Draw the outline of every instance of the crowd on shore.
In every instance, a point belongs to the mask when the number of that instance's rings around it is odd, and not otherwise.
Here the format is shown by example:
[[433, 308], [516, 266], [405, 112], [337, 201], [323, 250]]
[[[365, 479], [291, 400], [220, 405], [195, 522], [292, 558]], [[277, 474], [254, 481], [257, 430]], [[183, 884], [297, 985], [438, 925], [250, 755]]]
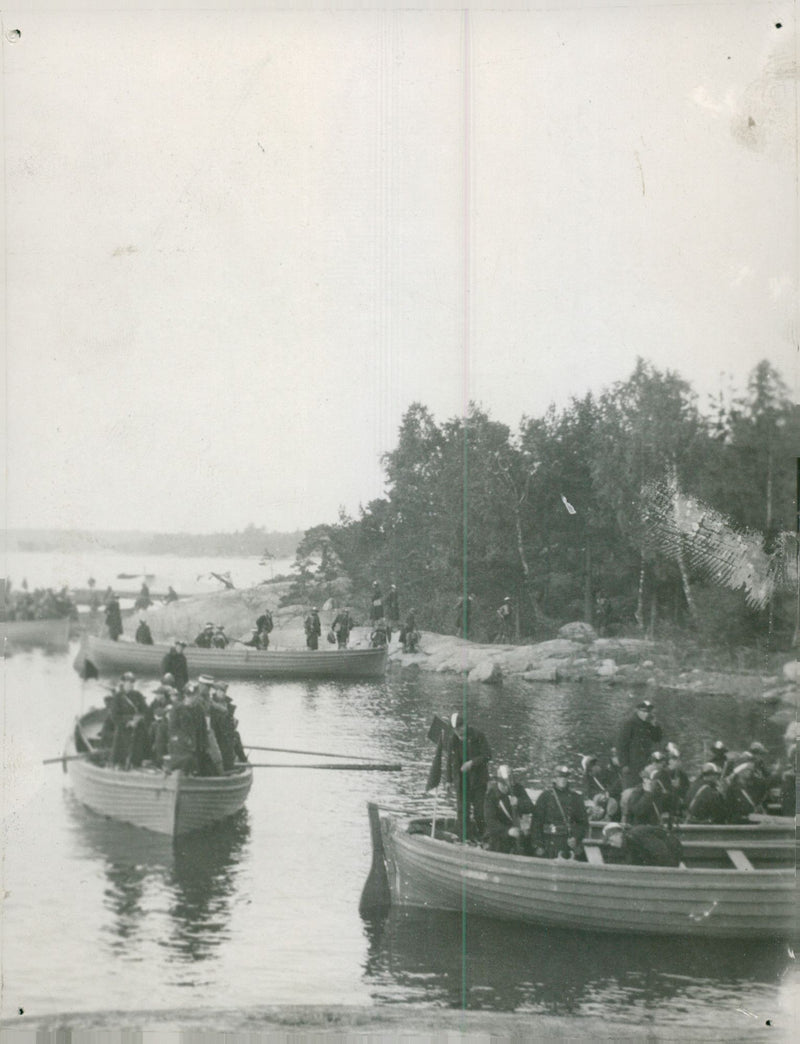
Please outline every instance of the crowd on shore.
[[23, 579], [21, 589], [13, 589], [10, 581], [6, 580], [3, 584], [3, 598], [0, 607], [0, 618], [8, 622], [71, 618], [77, 618], [77, 609], [66, 586], [58, 590], [51, 588], [35, 588], [32, 592], [28, 588], [27, 582]]

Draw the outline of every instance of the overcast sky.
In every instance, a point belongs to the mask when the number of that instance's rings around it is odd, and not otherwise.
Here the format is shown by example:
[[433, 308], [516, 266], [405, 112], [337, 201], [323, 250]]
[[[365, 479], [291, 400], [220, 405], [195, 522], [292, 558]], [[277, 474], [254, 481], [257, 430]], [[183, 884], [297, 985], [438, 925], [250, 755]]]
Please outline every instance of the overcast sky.
[[384, 489], [379, 455], [393, 447], [402, 413], [419, 399], [441, 420], [461, 413], [470, 398], [508, 424], [629, 375], [639, 354], [688, 378], [705, 399], [727, 372], [741, 388], [755, 362], [766, 356], [797, 384], [797, 30], [790, 3], [589, 6], [534, 12], [462, 12], [92, 13], [3, 15], [8, 417], [7, 525], [208, 531], [257, 524], [283, 530], [335, 519], [340, 504], [352, 513]]

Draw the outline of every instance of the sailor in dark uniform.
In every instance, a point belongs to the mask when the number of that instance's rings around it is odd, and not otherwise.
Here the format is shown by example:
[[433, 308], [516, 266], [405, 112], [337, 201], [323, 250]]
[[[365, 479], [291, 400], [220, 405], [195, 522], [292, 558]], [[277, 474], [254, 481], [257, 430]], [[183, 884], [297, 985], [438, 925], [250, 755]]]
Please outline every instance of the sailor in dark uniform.
[[488, 768], [491, 752], [485, 733], [470, 725], [465, 726], [463, 715], [458, 711], [451, 716], [451, 731], [448, 737], [446, 768], [446, 782], [456, 788], [458, 829], [463, 841], [466, 820], [466, 837], [482, 838], [485, 830], [484, 813], [489, 774]]
[[655, 721], [653, 714], [654, 709], [651, 701], [645, 699], [638, 703], [634, 715], [623, 724], [617, 745], [623, 773], [623, 788], [637, 786], [641, 771], [647, 764], [653, 751], [662, 740], [662, 728]]
[[727, 814], [726, 800], [719, 786], [720, 771], [717, 765], [712, 762], [707, 762], [702, 767], [700, 775], [691, 785], [688, 792], [686, 802], [687, 806], [686, 823], [722, 824], [726, 822]]
[[183, 690], [187, 683], [189, 675], [187, 659], [183, 651], [186, 645], [184, 641], [174, 637], [171, 641], [171, 647], [162, 660], [161, 667], [163, 673], [169, 673], [173, 675], [175, 688]]
[[526, 851], [528, 839], [522, 825], [522, 817], [532, 815], [534, 806], [525, 788], [519, 783], [515, 781], [513, 773], [508, 765], [499, 765], [497, 771], [497, 779], [489, 784], [485, 801], [486, 835], [489, 851], [521, 854]]
[[214, 634], [214, 626], [213, 622], [207, 622], [204, 627], [204, 628], [196, 637], [194, 641], [195, 646], [202, 648], [211, 648]]
[[548, 858], [559, 856], [566, 858], [584, 858], [583, 841], [588, 829], [588, 817], [582, 795], [571, 789], [569, 784], [570, 770], [563, 764], [556, 769], [552, 786], [541, 793], [534, 808], [531, 831], [531, 845], [535, 855]]
[[321, 623], [318, 613], [318, 609], [315, 605], [306, 617], [304, 623], [304, 628], [306, 636], [306, 643], [309, 650], [317, 650], [319, 638], [321, 634]]

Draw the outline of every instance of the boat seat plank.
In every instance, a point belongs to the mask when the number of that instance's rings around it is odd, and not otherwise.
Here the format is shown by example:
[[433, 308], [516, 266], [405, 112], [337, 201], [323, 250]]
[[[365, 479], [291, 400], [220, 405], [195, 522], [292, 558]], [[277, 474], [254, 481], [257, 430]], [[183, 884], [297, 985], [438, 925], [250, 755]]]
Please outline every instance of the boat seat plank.
[[731, 861], [738, 870], [747, 871], [753, 871], [755, 868], [745, 853], [740, 849], [727, 849], [727, 854]]
[[604, 858], [602, 852], [598, 846], [590, 845], [586, 845], [585, 850], [587, 860], [590, 864], [599, 865], [604, 865]]

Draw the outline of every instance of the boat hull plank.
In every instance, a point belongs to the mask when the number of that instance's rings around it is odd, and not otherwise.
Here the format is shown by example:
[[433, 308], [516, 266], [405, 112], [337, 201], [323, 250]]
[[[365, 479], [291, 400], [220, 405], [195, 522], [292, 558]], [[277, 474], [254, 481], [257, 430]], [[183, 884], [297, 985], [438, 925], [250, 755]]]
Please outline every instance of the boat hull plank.
[[[224, 677], [255, 678], [281, 677], [285, 678], [368, 679], [381, 678], [386, 671], [386, 649], [304, 650], [271, 650], [263, 651], [237, 646], [225, 649], [208, 649], [189, 647], [184, 649], [190, 673], [215, 672]], [[89, 635], [86, 639], [84, 655], [100, 672], [117, 672], [131, 670], [141, 675], [160, 675], [163, 658], [170, 648], [165, 644], [147, 646], [125, 641], [113, 641]]]
[[381, 816], [381, 833], [392, 903], [468, 912], [472, 914], [585, 931], [741, 938], [785, 937], [796, 930], [794, 869], [747, 870], [685, 867], [639, 867], [540, 859], [526, 856], [506, 855], [410, 833], [391, 816]]

